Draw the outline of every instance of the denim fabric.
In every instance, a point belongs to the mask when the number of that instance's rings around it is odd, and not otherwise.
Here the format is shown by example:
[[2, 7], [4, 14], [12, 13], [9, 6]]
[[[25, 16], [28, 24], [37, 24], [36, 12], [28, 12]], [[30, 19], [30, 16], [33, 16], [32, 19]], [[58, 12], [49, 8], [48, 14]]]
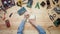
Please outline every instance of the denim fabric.
[[38, 25], [36, 28], [39, 33], [40, 34], [46, 34], [45, 30], [40, 26]]
[[21, 24], [19, 25], [17, 34], [23, 34], [24, 27], [26, 20], [24, 20], [26, 19], [22, 20]]
[[[26, 20], [22, 20], [22, 21], [19, 27], [18, 26], [18, 30], [17, 34], [23, 34], [24, 27]], [[40, 34], [46, 34], [45, 30], [40, 26], [38, 25], [36, 28], [39, 33]]]

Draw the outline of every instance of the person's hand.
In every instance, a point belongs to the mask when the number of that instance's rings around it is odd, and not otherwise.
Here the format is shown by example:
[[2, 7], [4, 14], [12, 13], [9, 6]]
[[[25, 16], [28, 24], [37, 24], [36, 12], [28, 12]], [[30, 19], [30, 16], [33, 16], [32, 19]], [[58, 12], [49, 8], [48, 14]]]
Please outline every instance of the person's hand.
[[30, 18], [29, 17], [29, 12], [25, 12], [24, 17], [26, 19]]
[[37, 21], [34, 19], [29, 19], [30, 24], [31, 23], [35, 23]]
[[30, 14], [29, 21], [30, 23], [34, 23], [36, 21], [36, 17], [33, 13], [31, 16]]
[[36, 16], [35, 15], [31, 15], [29, 18], [30, 25], [31, 23], [33, 26], [37, 26], [36, 21]]

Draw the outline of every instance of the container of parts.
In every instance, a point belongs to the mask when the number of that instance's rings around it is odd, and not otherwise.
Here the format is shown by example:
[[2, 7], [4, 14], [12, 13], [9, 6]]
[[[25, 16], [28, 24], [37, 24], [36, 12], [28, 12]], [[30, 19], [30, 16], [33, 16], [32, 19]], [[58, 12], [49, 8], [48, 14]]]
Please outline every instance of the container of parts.
[[8, 28], [10, 27], [10, 21], [9, 20], [5, 20], [5, 23]]

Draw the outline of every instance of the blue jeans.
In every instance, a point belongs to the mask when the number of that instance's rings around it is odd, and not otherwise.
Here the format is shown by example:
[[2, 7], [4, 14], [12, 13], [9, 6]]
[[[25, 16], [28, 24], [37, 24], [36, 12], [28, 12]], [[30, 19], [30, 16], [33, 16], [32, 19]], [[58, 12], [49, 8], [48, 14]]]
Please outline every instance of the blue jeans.
[[[18, 26], [18, 30], [17, 34], [23, 34], [24, 26], [26, 21], [27, 20], [23, 19], [19, 27]], [[39, 33], [40, 34], [46, 34], [45, 30], [40, 26], [38, 25], [36, 28]]]

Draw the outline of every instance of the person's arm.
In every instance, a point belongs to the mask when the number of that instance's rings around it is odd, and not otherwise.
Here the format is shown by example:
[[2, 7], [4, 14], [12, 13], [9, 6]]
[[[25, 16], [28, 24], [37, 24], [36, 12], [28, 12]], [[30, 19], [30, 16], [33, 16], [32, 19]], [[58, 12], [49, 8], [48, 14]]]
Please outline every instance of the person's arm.
[[29, 17], [29, 16], [28, 12], [25, 12], [24, 17], [24, 18], [21, 22], [20, 27], [19, 25], [17, 34], [23, 34], [23, 30], [24, 30], [25, 23]]
[[35, 24], [31, 23], [33, 27], [34, 26], [36, 28], [39, 33], [40, 34], [46, 34], [45, 30], [40, 26]]
[[39, 33], [40, 34], [46, 34], [45, 30], [40, 26], [35, 23], [35, 20], [31, 20], [29, 21], [31, 25], [35, 27]]
[[39, 34], [46, 34], [46, 32], [41, 26], [37, 25], [36, 28], [38, 30]]
[[27, 19], [23, 19], [21, 22], [21, 24], [19, 25], [17, 34], [23, 34], [24, 27], [26, 20]]

